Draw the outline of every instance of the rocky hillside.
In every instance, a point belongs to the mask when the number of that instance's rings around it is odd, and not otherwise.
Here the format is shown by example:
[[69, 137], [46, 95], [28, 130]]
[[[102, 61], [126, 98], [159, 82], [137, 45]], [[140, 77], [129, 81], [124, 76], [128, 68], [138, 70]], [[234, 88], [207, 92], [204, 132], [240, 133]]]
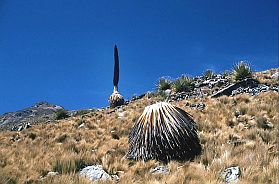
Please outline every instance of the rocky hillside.
[[[96, 180], [102, 183], [219, 183], [230, 183], [235, 182], [248, 184], [253, 183], [278, 183], [278, 166], [279, 155], [278, 151], [279, 117], [278, 69], [255, 73], [254, 80], [234, 83], [228, 75], [218, 75], [209, 78], [203, 77], [195, 77], [194, 82], [195, 86], [189, 92], [176, 92], [167, 89], [159, 93], [149, 93], [133, 98], [121, 107], [90, 110], [62, 120], [52, 120], [47, 124], [38, 124], [21, 131], [0, 131], [0, 183], [43, 183], [47, 184], [52, 183], [88, 184]], [[162, 163], [154, 160], [146, 162], [128, 160], [125, 156], [128, 149], [128, 135], [135, 122], [139, 117], [146, 106], [163, 100], [168, 100], [174, 105], [188, 112], [196, 123], [202, 149], [202, 153], [191, 161]]]
[[12, 112], [6, 113], [0, 116], [0, 131], [3, 130], [13, 130], [18, 131], [29, 127], [33, 125], [33, 124], [50, 122], [54, 120], [55, 118], [55, 114], [59, 109], [63, 109], [61, 106], [50, 104], [47, 102], [40, 102], [28, 108], [14, 112]]

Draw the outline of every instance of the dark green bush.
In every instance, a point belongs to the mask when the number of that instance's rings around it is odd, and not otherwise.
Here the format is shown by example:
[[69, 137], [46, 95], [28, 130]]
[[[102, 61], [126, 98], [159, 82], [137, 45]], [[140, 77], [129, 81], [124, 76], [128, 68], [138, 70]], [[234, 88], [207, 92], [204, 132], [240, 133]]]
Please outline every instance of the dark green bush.
[[252, 78], [252, 72], [251, 68], [249, 64], [243, 61], [240, 61], [239, 63], [234, 66], [233, 73], [233, 77], [235, 81], [239, 81], [243, 80], [247, 78]]
[[203, 75], [206, 79], [212, 79], [215, 75], [214, 71], [209, 69], [205, 71]]
[[172, 87], [175, 92], [188, 92], [192, 90], [193, 90], [194, 86], [194, 84], [191, 78], [186, 76], [183, 76], [174, 81]]
[[63, 134], [61, 135], [55, 139], [57, 142], [62, 143], [66, 141], [64, 140], [66, 140], [68, 136], [65, 134]]
[[159, 79], [157, 86], [157, 90], [160, 92], [164, 91], [168, 89], [171, 89], [172, 84], [172, 80], [168, 77], [163, 77]]
[[60, 109], [56, 111], [56, 119], [58, 120], [68, 118], [69, 116], [66, 110], [62, 109]]

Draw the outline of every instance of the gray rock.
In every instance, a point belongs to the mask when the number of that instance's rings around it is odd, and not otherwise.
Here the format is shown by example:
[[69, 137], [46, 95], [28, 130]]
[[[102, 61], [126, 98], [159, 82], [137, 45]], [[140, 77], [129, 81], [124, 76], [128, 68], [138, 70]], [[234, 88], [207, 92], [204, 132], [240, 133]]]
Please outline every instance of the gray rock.
[[84, 176], [91, 180], [91, 181], [102, 180], [107, 180], [111, 179], [111, 176], [105, 171], [104, 171], [102, 166], [100, 165], [91, 165], [93, 166], [88, 166], [82, 169], [79, 174], [80, 176]]
[[[260, 84], [259, 83], [257, 80], [250, 78], [244, 80], [228, 86], [219, 91], [211, 96], [212, 97], [219, 97], [224, 95], [228, 96], [238, 94], [238, 92], [243, 93], [244, 89], [245, 88], [249, 87], [252, 88], [256, 87]], [[235, 91], [236, 90], [238, 91]]]
[[46, 175], [46, 177], [59, 175], [59, 174], [60, 173], [51, 171], [47, 173], [49, 174]]
[[85, 124], [83, 123], [79, 125], [78, 128], [85, 128]]
[[236, 183], [238, 180], [241, 174], [241, 171], [239, 166], [235, 166], [237, 167], [230, 167], [221, 172], [220, 175], [221, 178], [224, 179], [227, 184], [234, 183]]
[[279, 79], [279, 72], [277, 72], [275, 73], [270, 77], [274, 78]]
[[117, 175], [111, 175], [112, 180], [113, 180], [117, 182], [120, 180], [119, 176]]
[[171, 89], [168, 89], [164, 91], [164, 93], [167, 97], [168, 96], [171, 94]]
[[263, 126], [264, 129], [272, 129], [274, 126], [272, 123], [267, 121], [267, 122], [264, 123]]
[[164, 166], [158, 166], [155, 168], [150, 170], [150, 173], [155, 174], [168, 174], [170, 170], [169, 169], [168, 167]]
[[16, 125], [10, 130], [15, 131], [21, 131], [29, 128], [33, 126], [28, 122], [27, 123], [23, 123], [18, 125]]

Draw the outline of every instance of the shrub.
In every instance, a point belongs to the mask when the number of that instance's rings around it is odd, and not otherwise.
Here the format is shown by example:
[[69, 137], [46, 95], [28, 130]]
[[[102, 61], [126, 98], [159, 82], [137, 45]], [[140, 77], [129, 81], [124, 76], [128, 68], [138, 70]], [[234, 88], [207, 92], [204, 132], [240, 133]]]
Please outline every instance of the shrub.
[[65, 134], [63, 134], [61, 135], [55, 139], [57, 142], [62, 143], [66, 141], [64, 140], [66, 140], [68, 136]]
[[227, 70], [226, 70], [221, 74], [225, 77], [227, 77], [231, 75], [231, 72]]
[[52, 165], [52, 170], [61, 174], [69, 174], [74, 173], [80, 170], [86, 166], [86, 164], [84, 160], [80, 159], [72, 158], [71, 160], [70, 158], [68, 159], [64, 158], [66, 159], [58, 159], [55, 161], [53, 167]]
[[191, 91], [194, 87], [194, 85], [191, 78], [186, 76], [183, 76], [174, 81], [172, 87], [175, 92], [183, 92], [183, 91], [187, 92]]
[[73, 115], [76, 116], [74, 117], [84, 115], [89, 113], [93, 111], [94, 110], [90, 110], [84, 109], [86, 110], [81, 110], [75, 111], [77, 112]]
[[239, 63], [234, 66], [233, 73], [233, 77], [235, 81], [239, 81], [243, 80], [247, 78], [251, 78], [252, 76], [252, 72], [251, 68], [248, 63], [247, 63], [244, 61], [240, 61]]
[[160, 92], [164, 91], [168, 89], [171, 89], [172, 81], [169, 77], [161, 77], [158, 82], [157, 86], [157, 90]]
[[203, 75], [204, 77], [204, 78], [208, 79], [212, 79], [215, 75], [214, 71], [209, 69], [205, 71]]
[[68, 118], [69, 116], [66, 110], [62, 109], [60, 109], [56, 111], [56, 119], [58, 120]]

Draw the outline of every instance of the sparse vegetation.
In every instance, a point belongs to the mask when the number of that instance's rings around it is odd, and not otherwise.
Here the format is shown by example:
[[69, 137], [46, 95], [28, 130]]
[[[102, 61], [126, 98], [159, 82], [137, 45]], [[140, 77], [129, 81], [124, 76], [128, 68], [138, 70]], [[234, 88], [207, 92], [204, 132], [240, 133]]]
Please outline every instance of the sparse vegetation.
[[187, 92], [191, 91], [194, 87], [194, 85], [191, 78], [187, 76], [184, 76], [183, 74], [183, 76], [174, 81], [172, 85], [173, 91], [178, 92]]
[[209, 69], [205, 71], [203, 75], [206, 79], [212, 79], [215, 75], [214, 71]]
[[171, 89], [172, 84], [172, 80], [168, 77], [163, 77], [159, 79], [157, 86], [157, 90], [158, 92], [162, 92], [168, 89]]
[[56, 113], [56, 119], [59, 120], [64, 119], [69, 117], [69, 116], [66, 110], [62, 109], [58, 109]]
[[247, 62], [243, 61], [240, 61], [239, 63], [234, 66], [233, 73], [233, 77], [235, 81], [239, 81], [243, 80], [247, 78], [252, 78], [252, 70], [250, 66]]
[[86, 166], [86, 165], [85, 161], [81, 159], [69, 158], [65, 158], [60, 160], [59, 159], [55, 161], [53, 165], [52, 170], [61, 174], [72, 174], [77, 172]]
[[[278, 164], [279, 155], [278, 151], [279, 119], [279, 92], [263, 92], [256, 96], [250, 96], [246, 94], [242, 94], [231, 97], [224, 96], [217, 98], [188, 99], [172, 103], [192, 115], [193, 120], [197, 123], [197, 132], [202, 144], [202, 154], [192, 160], [180, 162], [172, 161], [165, 165], [170, 169], [170, 174], [156, 175], [150, 173], [150, 169], [154, 168], [162, 163], [153, 160], [146, 162], [131, 161], [124, 158], [129, 148], [128, 135], [133, 126], [134, 121], [138, 119], [146, 106], [150, 105], [161, 99], [157, 96], [143, 97], [120, 108], [125, 112], [125, 118], [117, 118], [118, 109], [106, 109], [87, 114], [82, 118], [80, 116], [59, 120], [53, 123], [34, 125], [30, 128], [20, 132], [5, 131], [0, 133], [0, 183], [22, 184], [27, 183], [50, 184], [88, 184], [93, 183], [78, 175], [78, 171], [86, 165], [101, 164], [108, 173], [117, 174], [120, 178], [119, 184], [132, 183], [188, 183], [192, 184], [209, 183], [225, 183], [219, 179], [219, 174], [225, 167], [236, 166], [241, 167], [242, 175], [238, 183], [243, 184], [255, 183], [259, 184], [266, 183], [278, 183]], [[207, 107], [202, 111], [184, 106], [188, 102], [192, 104], [202, 101]], [[59, 176], [42, 178], [50, 171], [59, 171]], [[82, 129], [78, 128], [82, 120], [86, 127]], [[266, 127], [267, 123], [272, 123], [273, 126]], [[103, 183], [112, 183], [115, 181], [104, 181]]]
[[93, 110], [79, 110], [73, 115], [76, 116], [81, 116], [87, 114], [91, 112], [93, 112]]

